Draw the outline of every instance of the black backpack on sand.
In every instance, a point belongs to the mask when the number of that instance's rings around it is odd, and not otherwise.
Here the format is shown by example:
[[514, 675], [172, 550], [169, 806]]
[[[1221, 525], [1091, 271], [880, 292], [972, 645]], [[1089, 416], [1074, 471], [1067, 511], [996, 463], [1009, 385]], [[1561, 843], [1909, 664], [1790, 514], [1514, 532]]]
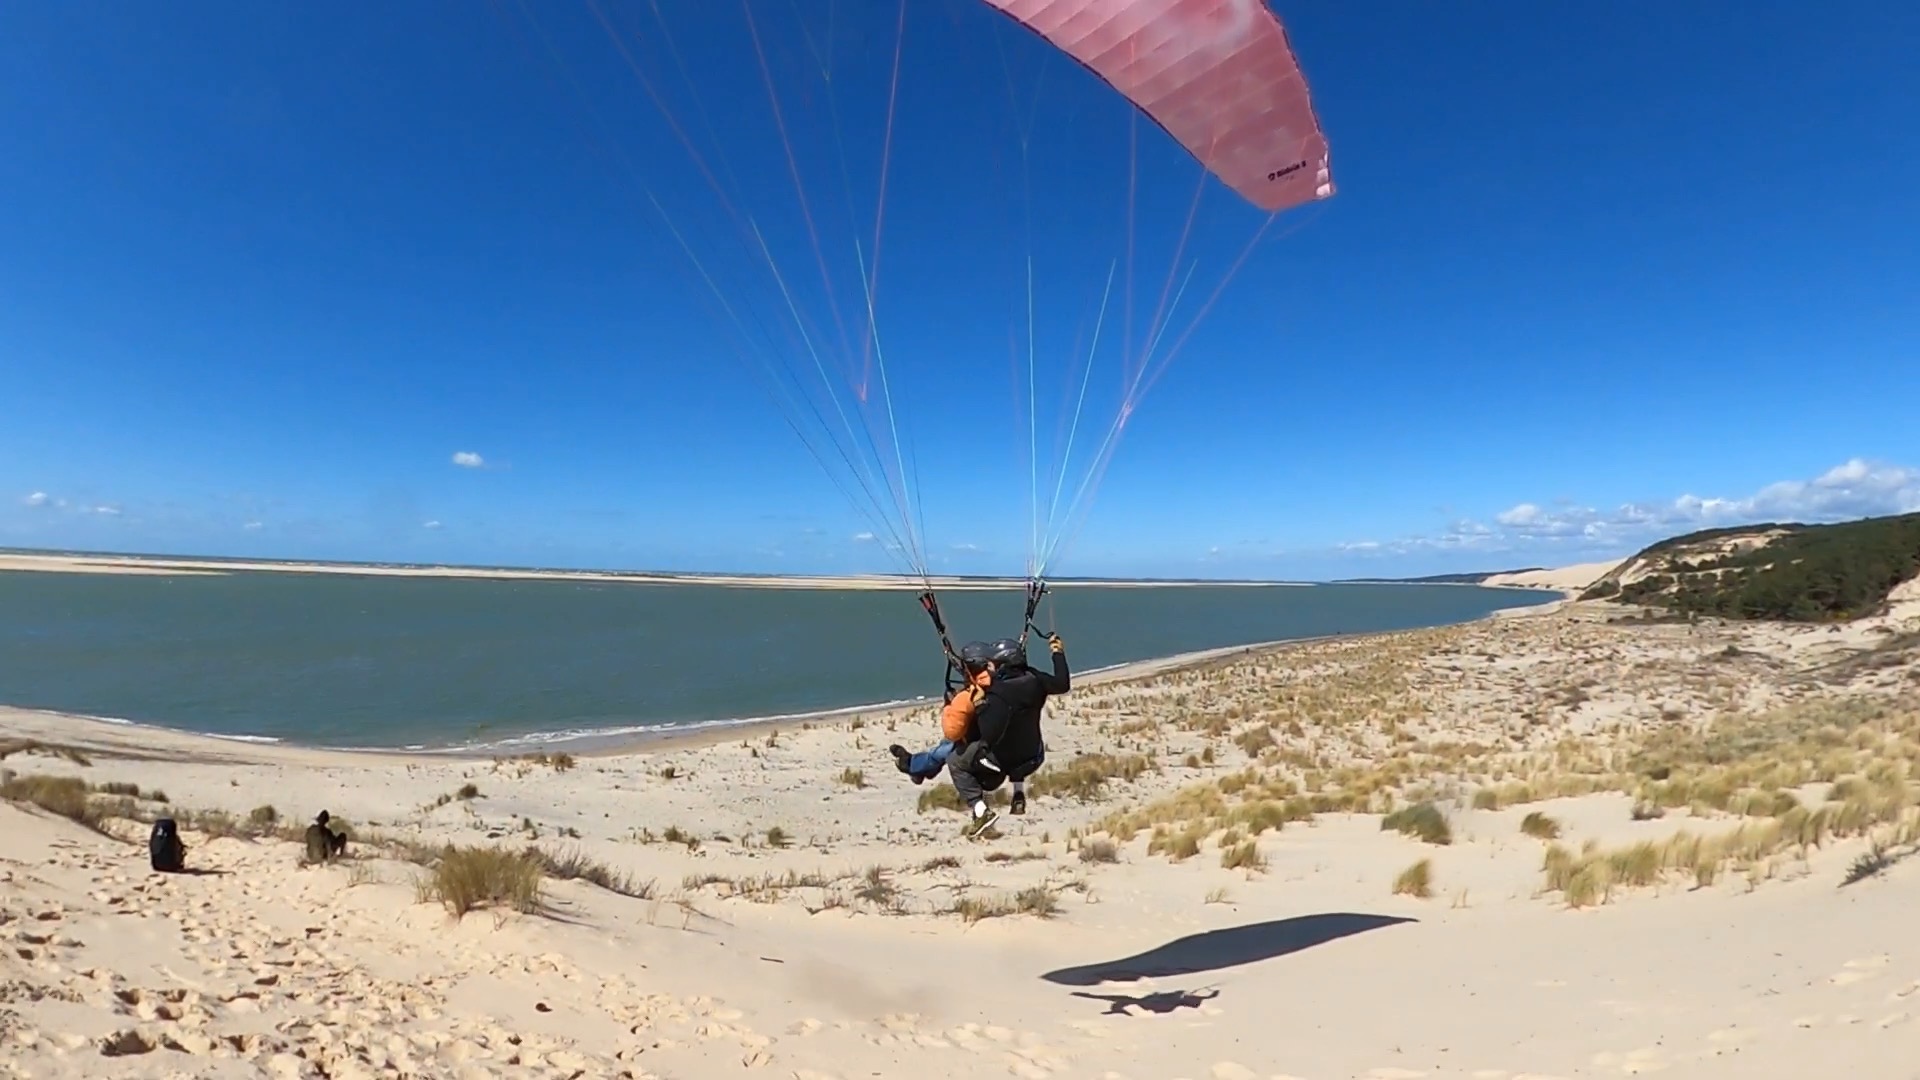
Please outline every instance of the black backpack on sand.
[[184, 872], [184, 844], [180, 838], [175, 820], [170, 818], [162, 818], [155, 821], [150, 834], [149, 845], [151, 867], [155, 872]]

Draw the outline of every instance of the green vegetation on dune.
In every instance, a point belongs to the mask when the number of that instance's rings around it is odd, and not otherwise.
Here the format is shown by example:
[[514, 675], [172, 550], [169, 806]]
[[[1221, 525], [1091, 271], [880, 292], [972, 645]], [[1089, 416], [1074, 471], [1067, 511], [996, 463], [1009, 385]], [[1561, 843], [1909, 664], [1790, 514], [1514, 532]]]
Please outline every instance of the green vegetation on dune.
[[1920, 512], [1828, 525], [1766, 524], [1689, 533], [1650, 546], [1588, 589], [1581, 599], [1605, 599], [1666, 609], [1677, 613], [1743, 619], [1807, 622], [1844, 620], [1874, 613], [1884, 605], [1892, 589], [1920, 574]]

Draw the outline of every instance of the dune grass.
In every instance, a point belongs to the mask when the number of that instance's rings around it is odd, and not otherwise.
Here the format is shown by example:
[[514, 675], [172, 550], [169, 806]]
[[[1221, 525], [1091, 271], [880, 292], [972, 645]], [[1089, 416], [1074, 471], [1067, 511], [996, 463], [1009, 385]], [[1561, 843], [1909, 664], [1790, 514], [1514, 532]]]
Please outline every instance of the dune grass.
[[956, 900], [950, 910], [969, 925], [988, 919], [1019, 915], [1028, 915], [1048, 920], [1060, 912], [1058, 889], [1042, 884], [1022, 889], [1012, 893], [998, 894], [987, 897], [962, 897]]
[[1452, 833], [1450, 823], [1442, 811], [1431, 802], [1421, 802], [1385, 815], [1380, 822], [1381, 830], [1393, 830], [1427, 843], [1442, 846], [1452, 844]]
[[457, 919], [482, 908], [504, 908], [523, 913], [537, 913], [544, 907], [543, 860], [535, 853], [492, 846], [448, 846], [418, 883], [417, 895], [421, 902], [436, 902], [445, 906]]
[[1421, 859], [1404, 870], [1395, 878], [1392, 888], [1393, 893], [1397, 895], [1406, 895], [1421, 899], [1431, 898], [1433, 894], [1433, 875], [1431, 859]]
[[1561, 825], [1557, 820], [1539, 811], [1533, 811], [1524, 816], [1519, 827], [1522, 834], [1538, 839], [1547, 840], [1555, 840], [1561, 835]]

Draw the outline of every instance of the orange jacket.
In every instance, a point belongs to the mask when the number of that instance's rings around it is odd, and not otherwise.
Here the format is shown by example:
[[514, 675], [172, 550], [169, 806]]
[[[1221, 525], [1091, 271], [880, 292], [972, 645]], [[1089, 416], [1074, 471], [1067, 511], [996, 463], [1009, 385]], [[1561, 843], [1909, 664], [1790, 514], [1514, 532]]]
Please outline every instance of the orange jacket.
[[962, 742], [968, 739], [975, 711], [985, 688], [991, 683], [991, 672], [983, 670], [970, 678], [969, 685], [962, 687], [944, 707], [940, 719], [943, 738], [956, 743]]

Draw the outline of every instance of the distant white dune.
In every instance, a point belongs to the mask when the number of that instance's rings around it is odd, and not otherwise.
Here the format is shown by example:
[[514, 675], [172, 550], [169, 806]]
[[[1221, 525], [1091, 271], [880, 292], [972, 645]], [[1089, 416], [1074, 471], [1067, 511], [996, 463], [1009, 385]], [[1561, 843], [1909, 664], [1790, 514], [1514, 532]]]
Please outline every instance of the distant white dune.
[[1585, 563], [1562, 567], [1492, 575], [1482, 583], [1487, 586], [1524, 587], [1564, 592], [1575, 594], [1583, 591], [1620, 564], [1621, 560]]

